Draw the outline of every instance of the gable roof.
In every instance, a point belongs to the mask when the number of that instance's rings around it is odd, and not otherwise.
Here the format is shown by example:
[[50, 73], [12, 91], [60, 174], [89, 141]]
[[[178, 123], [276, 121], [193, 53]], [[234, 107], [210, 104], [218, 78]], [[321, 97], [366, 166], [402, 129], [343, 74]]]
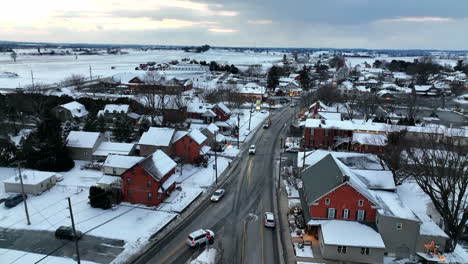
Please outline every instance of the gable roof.
[[200, 145], [207, 140], [207, 137], [197, 129], [193, 129], [188, 135], [199, 145]]
[[176, 167], [177, 163], [170, 158], [167, 154], [160, 150], [158, 150], [138, 163], [144, 170], [154, 178], [159, 181], [169, 172]]
[[111, 113], [127, 113], [129, 110], [129, 105], [127, 104], [106, 104], [104, 109], [104, 113], [108, 112]]
[[227, 115], [231, 113], [231, 110], [223, 103], [219, 103], [218, 102], [217, 107], [221, 110], [226, 114], [227, 114]]
[[100, 136], [100, 133], [98, 132], [75, 131], [74, 131], [71, 131], [68, 136], [67, 139], [67, 147], [84, 148], [93, 148], [98, 140]]
[[71, 115], [74, 117], [80, 118], [87, 115], [88, 113], [88, 112], [85, 107], [85, 106], [78, 102], [74, 101], [60, 106], [70, 111]]
[[163, 127], [151, 127], [148, 131], [143, 133], [142, 137], [140, 139], [138, 144], [143, 145], [150, 145], [155, 146], [168, 147], [171, 143], [173, 137], [175, 133], [175, 129], [171, 128]]
[[120, 168], [124, 169], [128, 169], [132, 167], [143, 159], [143, 157], [134, 156], [130, 156], [120, 155], [110, 154], [106, 159], [103, 165], [107, 167]]

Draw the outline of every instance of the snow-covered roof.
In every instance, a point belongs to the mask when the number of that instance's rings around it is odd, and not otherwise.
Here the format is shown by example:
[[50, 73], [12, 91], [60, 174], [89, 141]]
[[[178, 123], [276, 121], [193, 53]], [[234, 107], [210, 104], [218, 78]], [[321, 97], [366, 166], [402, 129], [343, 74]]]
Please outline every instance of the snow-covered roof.
[[259, 85], [255, 83], [248, 83], [239, 88], [239, 93], [244, 94], [253, 94], [262, 95], [266, 92], [265, 87]]
[[211, 147], [207, 146], [203, 146], [200, 150], [200, 154], [203, 155], [207, 154], [211, 149]]
[[129, 155], [133, 148], [134, 148], [134, 144], [130, 143], [126, 143], [108, 142], [102, 142], [97, 148], [94, 152], [93, 155], [98, 156], [107, 156], [110, 154]]
[[414, 87], [415, 91], [420, 92], [425, 92], [432, 88], [432, 86], [430, 85], [415, 85]]
[[121, 72], [123, 73], [118, 73], [113, 75], [112, 78], [114, 82], [118, 82], [127, 85], [132, 83], [129, 82], [136, 78], [141, 81], [144, 82], [144, 74], [136, 72]]
[[415, 214], [409, 207], [404, 204], [397, 193], [393, 191], [388, 191], [372, 190], [371, 192], [375, 198], [378, 202], [380, 207], [378, 210], [380, 214], [405, 219], [411, 220], [419, 222], [418, 218]]
[[230, 114], [231, 112], [231, 110], [223, 103], [218, 103], [217, 106], [226, 114]]
[[172, 139], [175, 133], [175, 129], [171, 128], [163, 127], [151, 127], [148, 131], [143, 133], [142, 137], [140, 139], [138, 144], [143, 145], [149, 145], [166, 147], [170, 145]]
[[212, 111], [211, 110], [214, 106], [213, 104], [207, 103], [202, 102], [200, 99], [195, 99], [194, 97], [194, 99], [187, 101], [187, 112], [192, 113], [196, 113], [203, 114], [207, 112], [208, 110]]
[[134, 156], [130, 156], [118, 155], [110, 154], [106, 159], [103, 165], [106, 167], [128, 169], [132, 167], [137, 163], [144, 159], [143, 158], [143, 157]]
[[209, 131], [211, 131], [209, 132], [213, 134], [219, 131], [219, 127], [213, 123], [212, 123], [205, 128]]
[[78, 102], [74, 101], [69, 103], [61, 105], [61, 107], [65, 108], [65, 109], [69, 110], [73, 117], [80, 118], [86, 116], [88, 113], [84, 105], [83, 105]]
[[75, 131], [74, 131], [71, 131], [68, 136], [67, 139], [67, 147], [84, 148], [93, 148], [98, 140], [100, 136], [100, 133], [98, 132]]
[[[52, 177], [57, 175], [57, 173], [55, 172], [38, 171], [32, 170], [22, 170], [21, 172], [23, 183], [23, 184], [27, 184], [32, 185], [38, 184]], [[18, 175], [15, 175], [3, 181], [5, 183], [15, 183], [20, 184], [20, 180]]]
[[125, 104], [106, 104], [104, 110], [104, 114], [105, 112], [114, 113], [128, 113], [129, 109], [129, 105]]
[[156, 179], [159, 180], [176, 167], [177, 163], [170, 158], [167, 154], [160, 150], [158, 150], [152, 154], [138, 163], [141, 166], [151, 175]]
[[116, 182], [120, 182], [121, 180], [121, 178], [116, 176], [104, 175], [97, 181], [97, 184], [102, 185], [110, 185]]
[[182, 138], [188, 134], [188, 131], [176, 131], [172, 140], [172, 143], [174, 143], [178, 141]]
[[441, 237], [448, 238], [448, 235], [436, 224], [425, 214], [416, 212], [417, 217], [419, 218], [421, 222], [420, 229], [419, 231], [420, 235], [433, 236], [437, 236]]
[[357, 247], [382, 248], [386, 248], [381, 235], [375, 230], [368, 226], [355, 221], [333, 220], [311, 220], [307, 223], [310, 225], [320, 225], [323, 238], [323, 243], [327, 245], [333, 245]]
[[341, 113], [331, 112], [327, 112], [319, 111], [318, 114], [321, 117], [326, 120], [341, 120]]
[[386, 146], [387, 142], [387, 138], [386, 134], [366, 133], [353, 133], [352, 143], [357, 143], [363, 145]]
[[190, 138], [191, 138], [199, 145], [200, 145], [207, 140], [207, 138], [204, 134], [199, 131], [201, 130], [194, 129], [188, 134]]
[[209, 108], [206, 112], [202, 113], [202, 116], [207, 117], [215, 117], [217, 116], [215, 112], [214, 112], [210, 109]]
[[396, 188], [393, 176], [393, 172], [389, 170], [374, 170], [368, 169], [366, 170], [352, 169], [352, 171], [369, 189], [390, 190], [395, 190]]

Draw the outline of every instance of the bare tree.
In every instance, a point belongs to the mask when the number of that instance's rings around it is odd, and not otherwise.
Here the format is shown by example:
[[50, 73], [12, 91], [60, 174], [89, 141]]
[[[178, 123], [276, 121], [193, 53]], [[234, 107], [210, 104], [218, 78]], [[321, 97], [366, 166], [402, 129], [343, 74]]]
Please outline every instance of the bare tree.
[[350, 120], [353, 120], [356, 114], [356, 110], [358, 102], [358, 96], [354, 94], [344, 97], [346, 102], [345, 105], [347, 116]]
[[338, 90], [337, 87], [331, 84], [326, 84], [328, 85], [323, 86], [316, 91], [316, 99], [321, 101], [325, 104], [327, 105], [340, 101], [340, 95]]
[[373, 117], [377, 110], [380, 104], [379, 100], [376, 94], [371, 94], [367, 96], [360, 99], [357, 103], [357, 107], [359, 110], [364, 116], [365, 121], [367, 121]]
[[72, 74], [72, 75], [64, 79], [61, 83], [63, 86], [79, 86], [83, 84], [85, 80], [85, 78], [83, 75], [79, 74]]
[[144, 80], [145, 84], [140, 87], [140, 94], [143, 100], [145, 106], [148, 110], [151, 118], [151, 124], [152, 122], [153, 124], [155, 115], [156, 115], [159, 104], [157, 88], [159, 77], [156, 73], [152, 71], [148, 71], [145, 75]]
[[[405, 174], [412, 177], [420, 187], [430, 198], [434, 206], [443, 218], [444, 222], [444, 230], [449, 237], [446, 247], [446, 252], [452, 252], [458, 242], [467, 223], [468, 217], [468, 161], [467, 159], [468, 147], [465, 143], [466, 139], [466, 131], [461, 129], [456, 132], [450, 131], [451, 135], [442, 136], [436, 131], [427, 134], [409, 143], [405, 141], [405, 154], [402, 158], [401, 171]], [[447, 130], [439, 132], [447, 132]]]
[[17, 54], [14, 50], [10, 55], [10, 56], [13, 60], [16, 64], [17, 58]]

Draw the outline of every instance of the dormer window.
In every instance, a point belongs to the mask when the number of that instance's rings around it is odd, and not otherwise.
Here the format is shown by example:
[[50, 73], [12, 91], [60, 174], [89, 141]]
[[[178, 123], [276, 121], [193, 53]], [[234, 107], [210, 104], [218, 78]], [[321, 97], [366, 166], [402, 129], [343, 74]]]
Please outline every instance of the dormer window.
[[330, 199], [328, 198], [325, 199], [325, 204], [328, 205], [330, 204]]

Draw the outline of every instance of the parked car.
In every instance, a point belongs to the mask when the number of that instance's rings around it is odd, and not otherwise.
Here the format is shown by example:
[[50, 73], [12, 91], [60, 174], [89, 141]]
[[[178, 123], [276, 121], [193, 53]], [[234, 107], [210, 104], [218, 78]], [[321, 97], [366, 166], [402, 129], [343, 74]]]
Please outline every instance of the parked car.
[[263, 128], [269, 128], [270, 124], [271, 126], [271, 121], [267, 121], [263, 124]]
[[266, 110], [262, 110], [259, 112], [263, 113], [267, 113], [267, 111]]
[[[23, 202], [23, 195], [21, 194], [17, 194], [10, 196], [6, 199], [4, 203], [5, 207], [9, 208], [13, 208], [14, 207], [20, 203]], [[27, 195], [25, 195], [25, 196], [27, 200]]]
[[299, 148], [295, 147], [290, 147], [286, 149], [286, 152], [291, 152], [295, 153], [299, 152]]
[[224, 196], [225, 192], [225, 190], [223, 189], [219, 189], [215, 191], [211, 197], [211, 201], [217, 202]]
[[213, 244], [214, 242], [215, 234], [213, 231], [206, 229], [200, 229], [191, 233], [190, 233], [186, 240], [186, 243], [191, 247], [196, 247], [204, 243], [208, 242], [209, 244]]
[[60, 226], [55, 232], [55, 237], [59, 239], [75, 240], [74, 239], [74, 238], [78, 240], [81, 238], [82, 234], [83, 233], [75, 229], [76, 235], [76, 237], [73, 236], [73, 231], [72, 227], [68, 226]]
[[265, 227], [269, 227], [274, 228], [275, 226], [275, 221], [273, 213], [269, 212], [265, 212], [264, 217], [264, 225]]
[[248, 152], [250, 153], [248, 154], [254, 155], [256, 151], [256, 149], [255, 145], [251, 145]]

